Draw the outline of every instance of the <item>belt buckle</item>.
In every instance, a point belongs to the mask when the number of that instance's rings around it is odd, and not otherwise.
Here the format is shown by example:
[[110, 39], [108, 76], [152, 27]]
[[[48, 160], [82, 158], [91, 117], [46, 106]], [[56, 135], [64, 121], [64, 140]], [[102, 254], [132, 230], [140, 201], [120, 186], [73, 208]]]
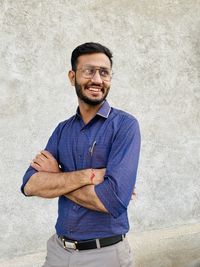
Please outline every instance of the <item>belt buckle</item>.
[[62, 239], [64, 248], [66, 249], [69, 248], [67, 249], [72, 249], [77, 250], [76, 246], [77, 242], [76, 241], [74, 242], [69, 242], [64, 239]]

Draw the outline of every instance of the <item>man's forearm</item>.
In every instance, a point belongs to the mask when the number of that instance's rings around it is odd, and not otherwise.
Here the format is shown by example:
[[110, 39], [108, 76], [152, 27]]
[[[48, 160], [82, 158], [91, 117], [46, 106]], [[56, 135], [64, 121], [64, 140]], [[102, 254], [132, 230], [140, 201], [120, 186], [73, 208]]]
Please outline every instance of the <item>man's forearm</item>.
[[105, 207], [96, 194], [94, 189], [94, 185], [87, 185], [85, 186], [67, 194], [64, 196], [71, 200], [83, 207], [97, 211], [109, 213]]
[[59, 196], [64, 195], [81, 187], [87, 185], [92, 184], [90, 177], [91, 177], [91, 170], [89, 169], [85, 169], [87, 170], [83, 170], [71, 172], [62, 172], [58, 173], [42, 172], [38, 172], [31, 176], [24, 189], [25, 194], [29, 196], [38, 196], [46, 198], [54, 198]]

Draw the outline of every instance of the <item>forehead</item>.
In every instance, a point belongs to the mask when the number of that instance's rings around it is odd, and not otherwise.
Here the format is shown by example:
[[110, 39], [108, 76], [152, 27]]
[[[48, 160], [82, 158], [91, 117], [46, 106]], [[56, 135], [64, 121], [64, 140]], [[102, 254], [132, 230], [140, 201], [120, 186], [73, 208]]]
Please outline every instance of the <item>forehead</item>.
[[93, 53], [91, 54], [87, 54], [79, 56], [77, 62], [77, 67], [82, 67], [84, 65], [90, 65], [94, 66], [99, 67], [111, 68], [111, 64], [109, 58], [103, 53]]

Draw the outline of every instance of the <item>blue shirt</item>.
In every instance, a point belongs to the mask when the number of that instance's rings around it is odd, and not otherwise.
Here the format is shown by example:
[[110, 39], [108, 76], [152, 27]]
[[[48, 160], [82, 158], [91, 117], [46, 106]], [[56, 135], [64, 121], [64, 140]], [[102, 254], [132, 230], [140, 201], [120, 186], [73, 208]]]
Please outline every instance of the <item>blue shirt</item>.
[[[140, 132], [137, 120], [131, 115], [125, 112], [110, 107], [107, 101], [105, 101], [95, 116], [89, 123], [85, 125], [78, 110], [76, 114], [67, 120], [60, 123], [56, 128], [50, 138], [45, 149], [49, 151], [57, 160], [64, 172], [73, 171], [90, 168], [106, 168], [104, 180], [101, 184], [95, 186], [95, 192], [109, 213], [105, 213], [88, 209], [77, 204], [63, 196], [59, 196], [58, 207], [58, 217], [56, 225], [56, 231], [58, 235], [64, 235], [71, 239], [80, 240], [105, 237], [120, 234], [125, 234], [129, 229], [129, 224], [127, 214], [127, 208], [135, 185], [138, 163], [140, 147]], [[22, 192], [27, 181], [36, 171], [30, 166], [23, 177]], [[91, 155], [91, 148], [93, 145], [93, 152]]]

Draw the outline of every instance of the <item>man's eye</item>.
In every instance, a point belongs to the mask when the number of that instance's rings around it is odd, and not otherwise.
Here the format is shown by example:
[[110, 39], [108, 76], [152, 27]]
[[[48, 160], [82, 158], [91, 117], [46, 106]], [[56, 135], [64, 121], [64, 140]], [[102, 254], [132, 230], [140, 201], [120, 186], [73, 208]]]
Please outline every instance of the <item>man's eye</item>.
[[101, 72], [100, 72], [103, 77], [109, 76], [109, 71], [104, 69], [102, 69]]
[[89, 69], [84, 69], [84, 74], [88, 75], [92, 75], [94, 73], [94, 69], [93, 69], [87, 68]]

